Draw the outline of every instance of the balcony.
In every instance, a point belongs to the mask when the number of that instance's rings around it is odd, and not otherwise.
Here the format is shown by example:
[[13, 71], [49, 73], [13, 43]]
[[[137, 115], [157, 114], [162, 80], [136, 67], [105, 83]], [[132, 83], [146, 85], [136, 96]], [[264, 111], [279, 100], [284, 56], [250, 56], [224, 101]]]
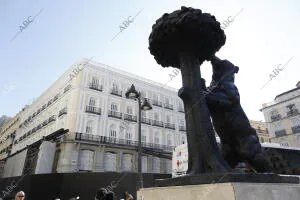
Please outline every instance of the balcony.
[[42, 126], [46, 126], [48, 124], [48, 120], [45, 120], [42, 124]]
[[141, 123], [142, 123], [146, 124], [151, 125], [151, 119], [143, 117], [141, 119]]
[[168, 109], [173, 110], [173, 105], [168, 103], [165, 103], [164, 106], [164, 108]]
[[66, 107], [64, 108], [63, 109], [59, 111], [59, 113], [58, 117], [63, 116], [61, 115], [67, 114], [67, 108]]
[[184, 108], [180, 106], [179, 108], [178, 106], [178, 112], [180, 112], [184, 113]]
[[108, 117], [119, 118], [117, 119], [122, 119], [122, 113], [114, 111], [111, 111], [111, 109], [108, 113]]
[[112, 88], [111, 94], [114, 95], [121, 97], [122, 97], [122, 91], [121, 90], [113, 89]]
[[152, 105], [156, 106], [161, 107], [162, 107], [162, 102], [161, 102], [157, 100], [152, 100], [151, 104], [152, 102]]
[[49, 118], [48, 123], [49, 123], [56, 120], [54, 115], [53, 115]]
[[102, 92], [103, 90], [102, 85], [96, 84], [94, 83], [90, 83], [89, 86], [89, 88], [94, 90]]
[[87, 105], [85, 111], [88, 113], [96, 114], [97, 115], [101, 115], [101, 108], [96, 107]]
[[276, 137], [280, 137], [288, 135], [286, 134], [286, 130], [281, 130], [279, 131], [275, 131], [275, 133]]
[[137, 122], [137, 116], [126, 114], [124, 114], [124, 120], [133, 121], [133, 122]]
[[175, 124], [167, 123], [163, 123], [165, 124], [165, 128], [171, 129], [175, 130]]
[[272, 121], [277, 121], [281, 119], [281, 115], [280, 114], [276, 114], [278, 115], [271, 116], [271, 121], [274, 122]]
[[184, 126], [179, 126], [179, 131], [186, 131], [186, 127]]
[[293, 109], [287, 112], [287, 117], [290, 117], [295, 116], [299, 114], [298, 109]]
[[300, 133], [300, 125], [292, 127], [292, 131], [294, 134], [299, 133]]
[[64, 88], [64, 93], [65, 93], [71, 89], [71, 85], [68, 85], [68, 86]]
[[162, 121], [152, 120], [152, 125], [154, 126], [163, 127], [163, 122]]
[[[76, 132], [75, 139], [76, 140], [89, 142], [93, 142], [99, 144], [99, 143], [106, 144], [110, 144], [122, 146], [127, 146], [138, 147], [138, 141], [133, 140], [121, 139], [113, 137], [100, 136], [91, 134], [77, 133]], [[151, 149], [163, 151], [171, 152], [174, 150], [174, 146], [165, 145], [150, 143], [142, 142], [142, 147], [146, 149]]]

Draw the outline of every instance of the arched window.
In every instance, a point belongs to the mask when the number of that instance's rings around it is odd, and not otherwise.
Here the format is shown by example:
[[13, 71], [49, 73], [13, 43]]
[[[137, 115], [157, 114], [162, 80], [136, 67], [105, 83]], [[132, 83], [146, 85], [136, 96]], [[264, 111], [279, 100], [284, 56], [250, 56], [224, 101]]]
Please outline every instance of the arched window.
[[91, 134], [92, 134], [93, 130], [93, 122], [92, 121], [88, 121], [86, 127], [86, 133]]

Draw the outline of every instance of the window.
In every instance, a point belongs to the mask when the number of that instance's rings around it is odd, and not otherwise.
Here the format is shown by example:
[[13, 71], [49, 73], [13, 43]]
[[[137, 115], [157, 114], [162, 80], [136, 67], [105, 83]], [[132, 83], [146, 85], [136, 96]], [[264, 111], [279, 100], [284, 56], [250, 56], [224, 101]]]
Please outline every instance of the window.
[[95, 85], [99, 85], [99, 81], [97, 77], [93, 77], [92, 80], [92, 85], [97, 86]]
[[153, 100], [158, 101], [158, 96], [155, 94], [153, 94]]
[[113, 89], [114, 91], [118, 91], [118, 86], [114, 81], [113, 83]]
[[295, 104], [291, 104], [285, 107], [289, 108], [288, 109], [288, 111], [291, 111], [296, 109]]
[[96, 102], [94, 98], [92, 96], [89, 100], [89, 106], [95, 106]]
[[169, 123], [171, 122], [170, 118], [171, 117], [167, 115], [166, 118], [166, 122]]
[[127, 106], [127, 111], [126, 109], [127, 114], [132, 115], [133, 111], [133, 110], [131, 106]]
[[185, 122], [182, 118], [180, 121], [180, 125], [183, 126], [185, 126]]
[[143, 133], [141, 139], [141, 141], [145, 143], [147, 141], [147, 137], [145, 133]]
[[132, 140], [132, 136], [131, 132], [128, 131], [130, 130], [128, 130], [125, 135], [125, 139], [128, 140]]
[[278, 115], [278, 111], [277, 110], [273, 110], [269, 113], [271, 113], [271, 117], [272, 116]]
[[155, 144], [159, 144], [160, 142], [159, 133], [157, 131], [155, 134], [154, 142]]
[[182, 144], [185, 144], [186, 143], [186, 139], [185, 136], [182, 136], [181, 139]]
[[167, 137], [167, 145], [172, 146], [172, 141], [171, 134], [168, 134]]
[[159, 120], [159, 116], [158, 113], [154, 113], [154, 120], [158, 121]]
[[169, 102], [169, 98], [165, 98], [165, 104], [169, 105], [167, 104], [171, 103]]
[[110, 128], [109, 133], [109, 137], [112, 137], [116, 138], [117, 137], [116, 126], [115, 125], [111, 125]]
[[146, 96], [146, 92], [144, 91], [142, 91], [140, 92], [141, 98], [145, 98]]
[[86, 133], [91, 134], [92, 132], [92, 123], [90, 120], [87, 124], [86, 129]]
[[118, 109], [117, 104], [113, 103], [111, 105], [111, 110], [113, 111], [117, 111]]

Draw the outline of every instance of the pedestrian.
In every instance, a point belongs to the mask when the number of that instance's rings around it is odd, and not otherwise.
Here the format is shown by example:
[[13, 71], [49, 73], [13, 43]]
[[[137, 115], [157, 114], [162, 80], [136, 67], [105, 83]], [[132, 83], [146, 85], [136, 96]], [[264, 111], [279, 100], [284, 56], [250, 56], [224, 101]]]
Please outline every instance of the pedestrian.
[[22, 191], [20, 191], [16, 194], [15, 199], [16, 200], [25, 200], [25, 193]]
[[125, 200], [134, 200], [133, 196], [127, 191], [125, 193]]
[[104, 188], [102, 188], [98, 190], [95, 197], [95, 200], [114, 200], [115, 198], [114, 193], [112, 191], [108, 191]]

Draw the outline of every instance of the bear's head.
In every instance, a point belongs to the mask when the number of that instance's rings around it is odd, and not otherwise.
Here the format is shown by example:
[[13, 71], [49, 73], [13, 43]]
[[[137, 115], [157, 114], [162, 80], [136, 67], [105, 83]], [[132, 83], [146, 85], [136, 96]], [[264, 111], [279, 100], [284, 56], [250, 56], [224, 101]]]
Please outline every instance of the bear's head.
[[232, 63], [227, 60], [220, 60], [218, 61], [212, 62], [213, 70], [213, 74], [212, 79], [215, 81], [220, 81], [221, 78], [223, 79], [221, 81], [233, 81], [234, 83], [234, 74], [237, 73], [238, 73], [239, 69], [238, 67], [233, 65]]

